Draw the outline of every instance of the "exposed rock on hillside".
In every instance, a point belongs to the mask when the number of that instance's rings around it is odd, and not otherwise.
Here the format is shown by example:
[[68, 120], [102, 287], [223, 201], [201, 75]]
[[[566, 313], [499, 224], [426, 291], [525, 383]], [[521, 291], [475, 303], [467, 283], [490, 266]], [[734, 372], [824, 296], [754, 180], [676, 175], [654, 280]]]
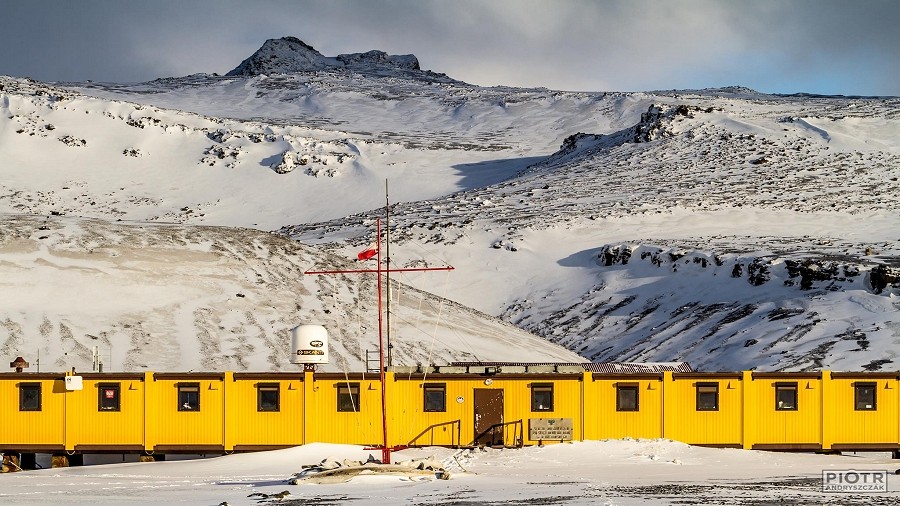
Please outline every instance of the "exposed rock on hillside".
[[252, 55], [235, 68], [227, 73], [226, 76], [251, 76], [316, 71], [328, 68], [346, 68], [362, 73], [395, 70], [403, 70], [420, 71], [418, 59], [413, 55], [389, 55], [382, 51], [374, 50], [363, 53], [342, 54], [335, 57], [326, 57], [314, 48], [295, 37], [284, 37], [279, 39], [269, 39]]
[[594, 285], [582, 295], [581, 302], [554, 312], [542, 320], [534, 320], [530, 301], [517, 301], [506, 313], [514, 322], [557, 343], [571, 346], [593, 361], [635, 361], [686, 360], [699, 370], [723, 369], [723, 362], [733, 369], [752, 368], [764, 364], [766, 369], [813, 370], [824, 368], [877, 370], [895, 359], [892, 343], [900, 333], [900, 322], [891, 316], [897, 314], [896, 294], [900, 294], [900, 271], [883, 263], [887, 258], [818, 256], [807, 253], [785, 259], [773, 254], [712, 253], [675, 247], [659, 247], [643, 244], [612, 244], [601, 247], [594, 258], [601, 269]]
[[228, 72], [225, 76], [254, 76], [263, 74], [284, 73], [321, 70], [335, 63], [325, 57], [311, 46], [294, 37], [285, 37], [278, 39], [269, 39], [252, 55], [235, 68]]
[[389, 55], [383, 51], [373, 50], [363, 53], [341, 54], [336, 59], [348, 67], [362, 69], [374, 67], [393, 68], [415, 70], [420, 70], [419, 62], [414, 55]]

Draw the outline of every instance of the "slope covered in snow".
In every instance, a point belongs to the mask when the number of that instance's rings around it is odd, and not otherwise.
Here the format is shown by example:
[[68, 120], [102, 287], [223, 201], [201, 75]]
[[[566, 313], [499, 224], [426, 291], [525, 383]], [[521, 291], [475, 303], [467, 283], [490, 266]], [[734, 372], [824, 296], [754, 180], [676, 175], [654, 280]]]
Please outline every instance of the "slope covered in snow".
[[[48, 84], [0, 77], [0, 213], [277, 230], [307, 245], [348, 258], [370, 241], [389, 180], [394, 265], [450, 264], [458, 268], [444, 281], [431, 273], [398, 275], [399, 281], [508, 321], [593, 360], [687, 360], [700, 369], [894, 369], [900, 351], [898, 165], [900, 154], [900, 101], [896, 98], [773, 96], [738, 87], [674, 92], [590, 93], [472, 86], [376, 51], [326, 58], [296, 38], [270, 41], [230, 76], [200, 74], [136, 84], [89, 83]], [[55, 329], [64, 317], [21, 307], [1, 318], [37, 330], [46, 316]], [[279, 301], [281, 341], [293, 317], [319, 304], [308, 286], [296, 312], [288, 298]], [[195, 341], [199, 326], [164, 324], [175, 340]], [[30, 347], [31, 333], [0, 329], [4, 342]], [[136, 228], [106, 225], [98, 235], [140, 235]], [[195, 362], [214, 360], [203, 367], [244, 366], [236, 359], [209, 359], [201, 352]], [[271, 354], [242, 359], [247, 367], [272, 368]], [[26, 274], [40, 264], [0, 259], [0, 264]], [[86, 327], [72, 334], [81, 342], [101, 331]], [[241, 320], [232, 333], [245, 340], [250, 324]], [[41, 274], [45, 293], [55, 292], [54, 277]], [[480, 343], [460, 352], [478, 354]], [[460, 311], [457, 326], [470, 326]], [[188, 239], [177, 248], [196, 248]], [[234, 272], [231, 283], [245, 282]]]
[[[730, 98], [718, 91], [659, 97], [634, 126], [605, 134], [577, 134], [566, 139], [560, 151], [509, 181], [427, 202], [399, 205], [393, 212], [398, 222], [394, 236], [436, 245], [431, 252], [454, 264], [485, 273], [476, 283], [444, 292], [447, 296], [509, 320], [596, 361], [647, 361], [686, 360], [701, 370], [768, 369], [810, 369], [875, 370], [896, 368], [900, 331], [898, 276], [900, 247], [898, 148], [891, 142], [900, 132], [895, 99], [796, 99], [792, 97]], [[302, 241], [322, 241], [342, 227], [341, 220], [319, 225], [300, 225], [283, 229]], [[489, 290], [491, 286], [511, 287], [506, 291]]]
[[[0, 356], [28, 356], [35, 370], [92, 370], [95, 348], [106, 370], [152, 371], [223, 370], [242, 371], [297, 370], [290, 362], [290, 330], [300, 323], [321, 323], [330, 330], [331, 363], [319, 369], [334, 372], [364, 371], [377, 363], [367, 363], [367, 352], [378, 351], [377, 305], [374, 275], [304, 276], [308, 269], [350, 269], [358, 266], [274, 234], [239, 228], [123, 223], [63, 217], [4, 216], [0, 221], [0, 292], [3, 296], [3, 316], [0, 322]], [[391, 328], [393, 360], [399, 365], [500, 360], [581, 362], [578, 356], [497, 319], [394, 282]]]

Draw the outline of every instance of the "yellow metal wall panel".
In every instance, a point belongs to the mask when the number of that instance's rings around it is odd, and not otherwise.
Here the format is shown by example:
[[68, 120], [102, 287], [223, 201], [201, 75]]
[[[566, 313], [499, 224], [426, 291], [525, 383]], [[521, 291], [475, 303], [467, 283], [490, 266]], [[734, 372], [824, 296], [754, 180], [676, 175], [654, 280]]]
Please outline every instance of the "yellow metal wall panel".
[[[44, 377], [31, 377], [26, 373], [7, 375], [0, 383], [0, 404], [3, 408], [0, 423], [0, 445], [65, 445], [65, 413], [66, 393], [63, 380]], [[41, 388], [41, 411], [19, 411], [20, 383], [39, 384]]]
[[[772, 445], [777, 444], [785, 445], [792, 444], [818, 444], [822, 442], [822, 383], [820, 379], [807, 376], [794, 376], [787, 373], [779, 377], [753, 378], [744, 388], [753, 388], [752, 403], [744, 408], [748, 410], [755, 432], [753, 436], [754, 444]], [[797, 410], [776, 410], [775, 383], [797, 383]]]
[[581, 419], [583, 424], [582, 429], [582, 435], [584, 440], [600, 440], [600, 420], [602, 416], [600, 408], [599, 395], [599, 387], [598, 383], [590, 372], [586, 372], [583, 379], [582, 388], [582, 414]]
[[756, 389], [752, 379], [752, 371], [743, 371], [741, 383], [742, 387], [742, 395], [741, 399], [742, 407], [742, 447], [745, 449], [751, 449], [756, 440], [756, 436], [758, 432], [757, 423], [758, 421], [755, 415], [756, 397]]
[[[585, 406], [594, 404], [595, 409], [585, 411], [585, 439], [612, 439], [628, 437], [637, 438], [663, 438], [663, 381], [658, 379], [647, 379], [633, 380], [623, 375], [615, 379], [607, 378], [594, 380], [585, 386]], [[617, 384], [638, 385], [638, 411], [617, 411]]]
[[[148, 385], [148, 410], [147, 423], [153, 430], [152, 445], [173, 446], [224, 446], [224, 395], [225, 381], [220, 377], [165, 377], [153, 379], [152, 388]], [[178, 385], [187, 383], [199, 385], [199, 411], [178, 411]]]
[[[505, 445], [537, 444], [539, 442], [528, 439], [529, 420], [533, 418], [572, 418], [576, 433], [580, 431], [581, 422], [580, 417], [580, 385], [578, 380], [555, 380], [542, 377], [509, 379], [498, 376], [465, 380], [459, 393], [465, 398], [464, 409], [461, 418], [465, 444], [473, 443], [476, 437], [475, 430], [475, 411], [474, 398], [476, 389], [488, 389], [503, 391], [503, 440]], [[532, 384], [553, 385], [553, 409], [546, 411], [531, 411]]]
[[[275, 375], [270, 379], [256, 377], [235, 379], [230, 373], [226, 378], [226, 400], [228, 408], [226, 422], [226, 449], [232, 449], [235, 444], [257, 446], [286, 446], [303, 444], [303, 404], [304, 400], [303, 383], [299, 378], [283, 379]], [[279, 411], [258, 411], [258, 388], [260, 384], [277, 385], [279, 393]]]
[[[582, 377], [576, 377], [553, 379], [546, 377], [510, 379], [494, 379], [492, 387], [504, 389], [504, 420], [508, 425], [509, 432], [505, 434], [508, 444], [538, 444], [538, 440], [529, 439], [529, 424], [531, 419], [559, 418], [572, 419], [573, 437], [582, 433], [581, 403], [582, 387], [581, 383]], [[536, 385], [543, 386], [548, 385], [552, 386], [553, 396], [553, 404], [551, 410], [532, 411], [532, 388]], [[544, 441], [548, 443], [553, 441]]]
[[[346, 444], [376, 445], [382, 443], [381, 389], [379, 380], [376, 375], [373, 379], [344, 379], [324, 377], [316, 377], [308, 392], [306, 411], [306, 440], [311, 441]], [[359, 384], [359, 404], [357, 412], [339, 412], [337, 408], [338, 386], [344, 386], [348, 384]]]
[[[900, 411], [898, 411], [898, 396], [900, 396], [900, 387], [896, 378], [887, 379], [882, 377], [868, 378], [863, 374], [858, 377], [846, 377], [829, 379], [829, 392], [824, 417], [829, 443], [848, 444], [900, 443]], [[874, 383], [876, 388], [876, 402], [874, 410], [855, 410], [855, 382]]]
[[[144, 431], [144, 383], [142, 378], [118, 378], [112, 376], [104, 378], [83, 378], [83, 390], [65, 393], [67, 398], [66, 421], [67, 449], [75, 449], [75, 445], [125, 445], [132, 446], [143, 445]], [[99, 409], [100, 385], [119, 385], [119, 411], [105, 411]]]
[[[516, 389], [517, 399], [521, 399], [521, 404], [517, 405], [523, 418], [524, 434], [524, 444], [529, 445], [536, 444], [540, 441], [529, 439], [529, 419], [552, 418], [572, 419], [572, 439], [579, 439], [583, 437], [582, 401], [583, 377], [574, 377], [549, 381], [542, 379], [516, 381], [519, 385]], [[531, 388], [532, 384], [553, 384], [553, 409], [549, 411], [531, 411]]]
[[[664, 387], [665, 437], [691, 444], [716, 445], [740, 445], [742, 441], [742, 416], [743, 386], [741, 380], [733, 377], [709, 375], [692, 375], [675, 379], [671, 373], [666, 373]], [[702, 411], [697, 409], [697, 383], [718, 385], [718, 409], [713, 411]]]
[[434, 379], [426, 377], [424, 383], [431, 384], [442, 384], [446, 386], [445, 403], [445, 411], [429, 412], [424, 411], [424, 392], [422, 379], [399, 379], [390, 384], [390, 397], [391, 401], [388, 405], [389, 425], [388, 437], [392, 445], [426, 446], [435, 445], [457, 445], [470, 443], [474, 437], [472, 433], [472, 381], [449, 380], [443, 377]]

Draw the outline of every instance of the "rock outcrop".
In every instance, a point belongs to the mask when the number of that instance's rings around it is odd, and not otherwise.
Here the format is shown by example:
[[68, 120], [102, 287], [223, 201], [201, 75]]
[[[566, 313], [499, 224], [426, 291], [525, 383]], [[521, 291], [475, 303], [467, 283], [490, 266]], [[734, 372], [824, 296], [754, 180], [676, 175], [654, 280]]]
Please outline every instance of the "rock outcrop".
[[336, 57], [326, 57], [310, 45], [295, 37], [285, 37], [278, 39], [269, 39], [252, 55], [225, 75], [230, 76], [250, 76], [315, 71], [344, 68], [362, 73], [379, 73], [387, 71], [420, 71], [419, 63], [415, 55], [389, 55], [382, 51], [374, 50], [362, 53], [341, 54]]

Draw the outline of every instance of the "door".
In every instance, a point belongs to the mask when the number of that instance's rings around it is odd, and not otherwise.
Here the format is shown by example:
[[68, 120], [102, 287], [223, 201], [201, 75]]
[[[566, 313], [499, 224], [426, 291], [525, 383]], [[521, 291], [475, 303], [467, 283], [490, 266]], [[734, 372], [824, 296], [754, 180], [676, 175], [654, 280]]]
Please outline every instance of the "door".
[[504, 406], [503, 389], [474, 389], [474, 421], [475, 445], [504, 446]]

